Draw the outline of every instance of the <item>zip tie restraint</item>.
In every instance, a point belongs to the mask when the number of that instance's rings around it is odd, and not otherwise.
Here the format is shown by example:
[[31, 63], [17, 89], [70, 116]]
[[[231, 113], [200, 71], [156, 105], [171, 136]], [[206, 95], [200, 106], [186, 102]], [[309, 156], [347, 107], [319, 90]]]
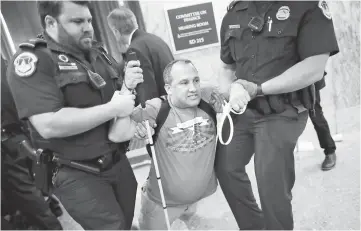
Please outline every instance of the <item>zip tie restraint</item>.
[[[235, 112], [237, 111], [233, 110], [229, 102], [224, 101], [223, 108], [223, 112], [221, 115], [221, 116], [220, 120], [218, 124], [217, 135], [219, 140], [222, 145], [228, 145], [231, 141], [232, 140], [234, 131], [234, 127], [233, 120], [230, 114], [231, 112], [235, 114], [243, 114], [245, 111], [247, 107], [246, 105], [244, 108], [242, 108], [240, 112]], [[225, 143], [222, 136], [222, 134], [223, 126], [226, 119], [227, 118], [228, 118], [230, 126], [230, 132], [228, 140]]]

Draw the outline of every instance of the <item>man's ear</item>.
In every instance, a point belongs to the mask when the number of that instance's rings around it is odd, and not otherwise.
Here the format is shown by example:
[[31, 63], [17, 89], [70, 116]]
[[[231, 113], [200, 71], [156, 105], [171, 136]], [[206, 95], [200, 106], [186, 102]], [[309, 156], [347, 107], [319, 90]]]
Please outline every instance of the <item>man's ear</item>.
[[168, 95], [171, 95], [172, 91], [171, 90], [171, 86], [169, 84], [165, 84], [165, 86], [164, 87]]
[[57, 20], [53, 17], [49, 15], [47, 15], [47, 17], [46, 15], [44, 19], [45, 23], [45, 28], [54, 28], [57, 24]]

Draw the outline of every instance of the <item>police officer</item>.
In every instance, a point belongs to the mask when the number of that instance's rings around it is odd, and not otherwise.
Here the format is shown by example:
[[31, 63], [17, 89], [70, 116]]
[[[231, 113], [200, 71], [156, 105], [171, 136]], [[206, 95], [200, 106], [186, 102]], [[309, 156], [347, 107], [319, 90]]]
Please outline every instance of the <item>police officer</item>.
[[[8, 70], [8, 80], [16, 105], [20, 119], [30, 120], [32, 140], [36, 148], [49, 149], [54, 152], [58, 159], [67, 160], [73, 164], [62, 164], [57, 170], [53, 177], [54, 193], [60, 200], [70, 215], [85, 229], [109, 230], [114, 229], [130, 229], [133, 220], [137, 183], [129, 162], [125, 154], [127, 147], [126, 143], [115, 144], [108, 140], [108, 129], [113, 118], [129, 115], [133, 110], [135, 96], [130, 94], [122, 85], [124, 81], [121, 77], [120, 69], [115, 60], [107, 54], [106, 50], [98, 43], [93, 40], [92, 16], [89, 9], [89, 1], [38, 1], [38, 7], [41, 23], [44, 29], [41, 39], [34, 39], [20, 45], [20, 48], [11, 61]], [[139, 65], [138, 61], [128, 62], [125, 75], [125, 82], [135, 78], [141, 83], [142, 79], [141, 69], [133, 66]], [[74, 168], [82, 165], [82, 169]]]
[[[54, 230], [63, 229], [60, 223], [52, 212], [45, 200], [40, 190], [36, 188], [30, 175], [28, 168], [32, 162], [24, 153], [20, 153], [19, 142], [28, 139], [26, 131], [21, 121], [19, 121], [14, 101], [6, 80], [6, 61], [1, 56], [1, 124], [2, 134], [1, 157], [1, 175], [2, 207], [2, 215], [13, 212], [11, 210], [17, 209], [26, 217], [28, 224], [41, 229]], [[10, 229], [3, 226], [7, 221], [2, 221], [2, 229]], [[12, 227], [15, 228], [21, 228], [19, 227]], [[18, 226], [19, 224], [14, 225]]]
[[[315, 108], [314, 113], [310, 112], [309, 114], [315, 130], [317, 134], [320, 146], [324, 149], [325, 158], [320, 168], [324, 171], [330, 170], [335, 167], [336, 163], [336, 155], [335, 151], [336, 149], [336, 145], [333, 139], [326, 119], [323, 114], [321, 103], [320, 90], [325, 87], [325, 79], [324, 76], [321, 80], [315, 83], [316, 97]], [[326, 76], [326, 71], [325, 74]]]
[[[314, 88], [312, 84], [321, 79], [328, 57], [338, 53], [338, 46], [329, 9], [325, 1], [316, 2], [294, 1], [232, 1], [223, 19], [220, 33], [221, 41], [221, 49], [220, 56], [226, 67], [236, 73], [228, 78], [236, 78], [230, 88], [230, 104], [237, 112], [247, 104], [247, 110], [241, 115], [233, 115], [234, 125], [234, 133], [232, 141], [228, 146], [222, 146], [223, 153], [216, 158], [216, 170], [221, 187], [240, 229], [281, 229], [288, 230], [293, 229], [292, 198], [291, 191], [294, 185], [295, 179], [294, 156], [293, 152], [297, 141], [306, 126], [308, 114], [306, 109], [313, 109]], [[249, 162], [254, 153], [255, 171], [262, 210], [262, 212], [256, 203], [245, 167]], [[229, 134], [229, 126], [225, 123], [223, 135]]]

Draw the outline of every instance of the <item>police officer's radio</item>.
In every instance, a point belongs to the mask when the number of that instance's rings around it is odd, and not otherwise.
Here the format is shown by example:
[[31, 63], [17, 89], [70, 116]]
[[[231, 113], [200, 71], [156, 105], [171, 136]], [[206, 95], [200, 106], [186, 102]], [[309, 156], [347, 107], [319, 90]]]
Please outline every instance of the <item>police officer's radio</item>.
[[255, 16], [256, 17], [252, 17], [248, 24], [248, 26], [252, 31], [261, 32], [265, 23], [265, 21], [263, 17]]
[[[268, 10], [273, 4], [272, 2], [268, 2], [265, 10], [262, 10], [262, 11], [259, 15], [253, 16], [250, 20], [248, 24], [248, 28], [249, 28], [253, 31], [257, 32], [261, 32], [265, 24], [265, 15], [268, 11]], [[257, 8], [256, 5], [255, 7]], [[253, 4], [255, 4], [254, 2]]]
[[92, 70], [87, 70], [88, 76], [90, 81], [92, 85], [95, 89], [99, 89], [103, 88], [106, 84], [105, 80], [98, 74], [91, 71]]
[[90, 70], [86, 65], [81, 62], [77, 60], [74, 60], [78, 63], [87, 71], [88, 77], [91, 84], [93, 88], [97, 89], [101, 89], [106, 85], [106, 81], [98, 74]]

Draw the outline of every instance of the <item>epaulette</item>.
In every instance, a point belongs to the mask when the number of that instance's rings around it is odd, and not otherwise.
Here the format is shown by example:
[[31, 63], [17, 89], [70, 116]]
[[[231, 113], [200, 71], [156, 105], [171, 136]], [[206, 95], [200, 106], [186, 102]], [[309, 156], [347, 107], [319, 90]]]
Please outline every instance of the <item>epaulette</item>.
[[38, 46], [41, 45], [45, 45], [46, 47], [47, 43], [44, 39], [38, 38], [34, 38], [36, 39], [31, 39], [26, 42], [20, 44], [19, 47], [22, 48], [29, 48], [33, 49]]
[[240, 0], [234, 0], [228, 5], [227, 10], [228, 13], [239, 1], [240, 3]]

